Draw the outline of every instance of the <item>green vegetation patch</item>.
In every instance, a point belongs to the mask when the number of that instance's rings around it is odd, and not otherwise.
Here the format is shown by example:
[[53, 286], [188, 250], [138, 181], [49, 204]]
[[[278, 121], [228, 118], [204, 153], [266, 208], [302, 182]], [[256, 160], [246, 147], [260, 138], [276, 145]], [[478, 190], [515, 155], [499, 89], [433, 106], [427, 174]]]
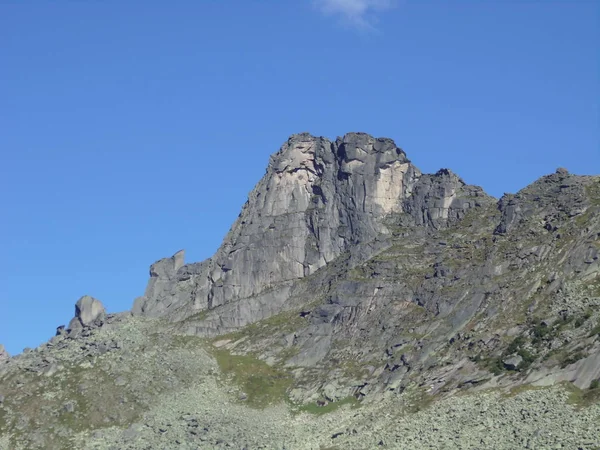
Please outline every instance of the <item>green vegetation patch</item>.
[[570, 365], [586, 357], [586, 354], [579, 350], [573, 353], [563, 355], [563, 356], [560, 360], [560, 364], [561, 368], [565, 368]]
[[562, 383], [569, 394], [568, 403], [577, 407], [582, 408], [587, 407], [600, 402], [600, 393], [599, 380], [593, 380], [599, 383], [592, 382], [589, 389], [581, 389], [569, 382]]
[[516, 396], [524, 392], [549, 389], [549, 387], [545, 386], [536, 386], [529, 384], [523, 384], [510, 388], [509, 393], [505, 393], [502, 395], [506, 398], [508, 398]]
[[598, 207], [600, 207], [600, 182], [595, 181], [588, 185], [585, 189], [588, 200], [591, 206], [587, 210], [584, 214], [579, 215], [575, 217], [575, 224], [579, 227], [587, 226], [594, 215], [598, 214]]
[[575, 329], [583, 325], [591, 316], [591, 312], [587, 310], [581, 315], [574, 315], [564, 316], [555, 323], [549, 326], [545, 324], [538, 318], [533, 318], [530, 323], [530, 330], [533, 337], [532, 344], [534, 345], [538, 345], [544, 341], [551, 341], [557, 337], [572, 324]]
[[[517, 370], [521, 372], [527, 370], [535, 361], [545, 343], [550, 342], [558, 337], [567, 329], [575, 329], [584, 325], [592, 316], [592, 310], [588, 309], [584, 313], [565, 316], [549, 326], [538, 318], [532, 318], [528, 323], [529, 329], [525, 334], [517, 336], [502, 353], [499, 357], [483, 358], [479, 361], [482, 366], [495, 375], [500, 375], [507, 370], [502, 361], [511, 355], [516, 354], [521, 357], [522, 361]], [[561, 349], [555, 349], [543, 355], [543, 361], [554, 357], [562, 368], [574, 363], [587, 356], [581, 349], [574, 352]], [[600, 323], [590, 331], [589, 337], [600, 333]], [[532, 350], [527, 348], [530, 334]]]
[[511, 355], [516, 354], [523, 359], [516, 370], [521, 372], [528, 369], [536, 359], [535, 355], [525, 348], [524, 348], [527, 342], [524, 336], [521, 335], [516, 337], [499, 357], [486, 358], [481, 361], [481, 365], [495, 375], [499, 375], [508, 370], [502, 361]]
[[261, 409], [273, 404], [279, 403], [285, 400], [287, 391], [292, 382], [292, 377], [286, 372], [276, 367], [272, 367], [262, 361], [248, 355], [233, 355], [229, 351], [222, 349], [213, 349], [212, 353], [216, 360], [222, 372], [238, 385], [247, 396], [246, 403], [253, 408]]
[[585, 190], [589, 200], [592, 205], [596, 206], [600, 206], [600, 181], [595, 181], [586, 186]]
[[492, 374], [497, 376], [503, 374], [505, 370], [506, 370], [502, 361], [502, 357], [490, 357], [488, 358], [484, 358], [479, 361], [481, 366], [485, 369], [492, 373]]
[[[409, 396], [409, 402], [408, 407], [404, 410], [409, 413], [416, 413], [428, 409], [435, 401], [437, 397], [434, 395], [430, 395], [422, 388], [418, 386]], [[410, 392], [410, 388], [406, 390]]]
[[345, 405], [349, 405], [353, 409], [360, 407], [361, 405], [360, 401], [352, 396], [350, 396], [338, 401], [326, 403], [321, 405], [317, 402], [315, 402], [295, 407], [295, 412], [305, 412], [311, 414], [317, 415], [321, 415], [329, 413], [337, 410], [341, 407]]
[[170, 347], [177, 349], [192, 349], [197, 347], [201, 347], [205, 348], [207, 346], [208, 340], [197, 336], [189, 335], [173, 335], [170, 343]]
[[205, 320], [208, 316], [210, 310], [206, 309], [201, 311], [186, 318], [182, 323], [186, 323], [197, 322]]
[[595, 336], [596, 335], [600, 335], [600, 322], [590, 330], [589, 337]]

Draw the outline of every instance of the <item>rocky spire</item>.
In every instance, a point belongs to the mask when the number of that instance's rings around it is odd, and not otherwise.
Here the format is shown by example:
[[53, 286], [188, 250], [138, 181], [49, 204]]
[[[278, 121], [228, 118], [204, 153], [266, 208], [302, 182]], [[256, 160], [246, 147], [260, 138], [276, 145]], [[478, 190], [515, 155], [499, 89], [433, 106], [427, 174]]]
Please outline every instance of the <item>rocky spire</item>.
[[151, 277], [144, 296], [136, 299], [132, 313], [154, 316], [165, 316], [177, 321], [203, 310], [210, 309], [233, 302], [242, 302], [219, 320], [233, 327], [242, 326], [276, 312], [289, 296], [292, 283], [315, 272], [359, 243], [369, 242], [389, 232], [384, 219], [392, 214], [409, 214], [416, 225], [441, 226], [469, 209], [469, 203], [462, 200], [466, 183], [447, 171], [424, 177], [392, 139], [373, 137], [364, 133], [349, 133], [333, 141], [304, 133], [291, 136], [270, 159], [266, 173], [252, 191], [238, 218], [215, 255], [202, 263], [183, 265], [183, 252], [154, 264], [151, 269]]

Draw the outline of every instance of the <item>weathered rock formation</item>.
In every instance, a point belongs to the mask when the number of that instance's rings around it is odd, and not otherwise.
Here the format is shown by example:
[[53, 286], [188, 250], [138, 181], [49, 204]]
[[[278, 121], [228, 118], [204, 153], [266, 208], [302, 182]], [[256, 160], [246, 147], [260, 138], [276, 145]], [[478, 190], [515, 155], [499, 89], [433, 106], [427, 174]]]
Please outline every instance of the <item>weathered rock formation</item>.
[[372, 137], [363, 133], [350, 133], [332, 142], [322, 137], [315, 137], [305, 133], [292, 136], [270, 160], [266, 174], [250, 194], [247, 203], [214, 257], [201, 263], [183, 265], [183, 252], [157, 262], [151, 268], [151, 277], [144, 296], [137, 299], [132, 310], [133, 314], [165, 317], [178, 321], [203, 311], [234, 303], [215, 321], [206, 321], [204, 327], [197, 328], [199, 333], [213, 334], [248, 324], [280, 312], [291, 295], [296, 281], [311, 275], [344, 253], [366, 251], [360, 245], [391, 235], [385, 219], [391, 215], [406, 213], [414, 225], [439, 228], [458, 221], [471, 207], [491, 200], [479, 187], [468, 186], [457, 176], [444, 169], [433, 175], [424, 175], [407, 159], [406, 154], [389, 139]]
[[106, 317], [106, 312], [104, 307], [100, 301], [90, 296], [87, 295], [80, 298], [75, 305], [75, 317], [70, 322], [67, 329], [76, 330], [83, 328], [101, 324], [102, 320]]
[[2, 361], [8, 359], [10, 356], [8, 352], [5, 349], [4, 345], [0, 344], [0, 361]]
[[[303, 134], [292, 136], [275, 156], [215, 255], [204, 262], [185, 264], [183, 251], [152, 264], [145, 294], [134, 301], [132, 313], [106, 314], [100, 301], [86, 296], [77, 301], [75, 318], [47, 343], [0, 363], [0, 450], [34, 448], [379, 448], [489, 448], [594, 448], [600, 446], [600, 345], [600, 176], [574, 176], [563, 168], [498, 201], [445, 168], [434, 174], [422, 174], [392, 141], [354, 132], [334, 141]], [[360, 411], [342, 408], [325, 420], [296, 413], [361, 401]], [[546, 387], [562, 383], [550, 390], [526, 392], [499, 402], [500, 395], [525, 384]], [[431, 401], [439, 401], [434, 409], [410, 414]], [[269, 409], [258, 412], [245, 404]]]
[[[490, 368], [476, 362], [491, 356], [501, 369], [520, 373], [531, 364], [523, 355], [546, 357], [547, 351], [528, 335], [535, 326], [515, 320], [526, 303], [530, 323], [542, 314], [556, 315], [558, 296], [567, 297], [564, 286], [574, 282], [598, 279], [598, 179], [574, 176], [562, 168], [513, 195], [507, 194], [498, 202], [476, 186], [469, 186], [447, 168], [432, 174], [422, 174], [392, 141], [354, 132], [334, 141], [303, 134], [292, 136], [271, 159], [265, 175], [250, 194], [249, 199], [215, 256], [201, 263], [184, 264], [182, 252], [154, 263], [145, 295], [134, 302], [133, 314], [169, 318], [179, 333], [213, 337], [283, 312], [303, 308], [303, 323], [279, 341], [266, 338], [252, 347], [247, 339], [242, 351], [265, 351], [264, 356], [277, 359], [282, 348], [293, 355], [286, 360], [287, 365], [312, 369], [349, 358], [363, 365], [381, 366], [368, 381], [347, 380], [351, 386], [333, 388], [322, 379], [321, 392], [339, 391], [337, 397], [400, 389], [422, 373], [437, 389], [487, 379]], [[537, 383], [568, 380], [583, 388], [600, 375], [595, 344], [586, 341], [584, 357], [572, 367], [558, 369], [553, 361], [529, 376]], [[582, 309], [596, 308], [594, 301], [571, 296], [569, 307], [561, 314], [582, 315]], [[506, 355], [503, 337], [510, 327], [530, 347], [513, 349]], [[310, 381], [299, 397], [303, 399], [316, 389]], [[471, 341], [476, 334], [480, 342]]]

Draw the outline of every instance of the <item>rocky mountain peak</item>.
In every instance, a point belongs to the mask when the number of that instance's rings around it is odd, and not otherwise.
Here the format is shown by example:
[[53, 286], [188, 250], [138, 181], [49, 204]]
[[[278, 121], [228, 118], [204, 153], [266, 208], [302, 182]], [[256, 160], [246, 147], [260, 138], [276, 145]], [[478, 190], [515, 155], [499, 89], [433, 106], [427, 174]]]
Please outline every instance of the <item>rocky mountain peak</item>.
[[371, 250], [365, 249], [391, 234], [388, 218], [392, 215], [400, 215], [413, 226], [441, 228], [457, 220], [472, 208], [491, 200], [479, 187], [468, 186], [458, 177], [445, 169], [433, 175], [423, 175], [408, 159], [405, 152], [389, 138], [377, 138], [364, 133], [348, 133], [332, 141], [306, 133], [291, 135], [277, 152], [271, 156], [266, 173], [251, 192], [238, 218], [213, 257], [201, 263], [183, 264], [183, 252], [159, 261], [152, 266], [150, 280], [144, 296], [137, 299], [132, 310], [134, 314], [167, 317], [178, 322], [204, 311], [219, 311], [207, 316], [194, 332], [201, 334], [216, 334], [266, 318], [288, 307], [295, 281], [314, 274], [347, 251], [357, 259], [366, 258]]
[[[447, 169], [423, 175], [392, 140], [354, 132], [333, 140], [304, 133], [291, 136], [272, 159], [216, 254], [203, 262], [185, 263], [183, 250], [152, 264], [145, 294], [136, 299], [131, 313], [107, 314], [99, 301], [86, 295], [78, 301], [68, 330], [63, 325], [48, 343], [10, 358], [0, 345], [0, 448], [237, 448], [448, 448], [459, 444], [471, 448], [575, 448], [600, 446], [600, 176], [577, 176], [561, 169], [498, 201]], [[333, 414], [323, 421], [321, 413]]]

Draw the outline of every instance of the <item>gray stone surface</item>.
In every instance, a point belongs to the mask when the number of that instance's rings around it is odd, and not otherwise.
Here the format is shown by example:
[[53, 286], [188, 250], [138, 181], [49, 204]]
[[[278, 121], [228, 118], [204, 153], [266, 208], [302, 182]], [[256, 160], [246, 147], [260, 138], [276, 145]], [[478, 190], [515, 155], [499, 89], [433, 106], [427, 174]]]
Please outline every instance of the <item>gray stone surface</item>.
[[502, 361], [505, 367], [509, 370], [517, 370], [522, 363], [523, 362], [523, 358], [519, 355], [512, 355], [507, 358], [504, 358]]
[[[600, 274], [597, 240], [598, 221], [597, 178], [574, 176], [563, 170], [542, 178], [516, 194], [507, 194], [498, 202], [476, 186], [470, 186], [446, 168], [434, 174], [421, 174], [393, 142], [354, 132], [334, 141], [305, 134], [293, 135], [271, 159], [266, 174], [251, 193], [245, 206], [215, 256], [201, 263], [183, 264], [183, 252], [155, 263], [145, 295], [135, 300], [133, 314], [165, 318], [175, 323], [176, 332], [201, 336], [216, 336], [306, 305], [303, 325], [282, 341], [291, 355], [285, 364], [323, 373], [305, 385], [306, 399], [327, 385], [331, 361], [351, 359], [378, 367], [370, 381], [346, 379], [360, 394], [402, 389], [410, 379], [421, 375], [433, 382], [436, 390], [476, 384], [488, 377], [490, 367], [473, 361], [502, 358], [496, 367], [527, 373], [531, 362], [514, 364], [523, 356], [503, 354], [511, 339], [523, 339], [528, 348], [519, 349], [537, 360], [533, 368], [549, 380], [567, 380], [583, 387], [589, 384], [596, 369], [566, 372], [555, 358], [546, 358], [551, 349], [528, 333], [533, 326], [515, 322], [522, 304], [529, 302], [528, 320], [541, 316], [556, 320], [558, 298], [568, 298], [571, 304], [589, 305], [568, 310], [573, 319], [595, 304], [564, 291], [572, 276], [590, 283]], [[249, 338], [239, 351], [265, 352], [264, 358], [275, 359], [281, 343], [272, 339], [254, 343]], [[564, 355], [577, 351], [572, 339], [591, 327], [597, 316], [593, 314], [575, 335], [553, 343]], [[590, 343], [584, 351], [593, 357], [598, 352]], [[582, 234], [581, 223], [586, 223], [587, 234]], [[458, 368], [457, 361], [468, 361]]]
[[346, 252], [357, 254], [357, 246], [390, 235], [391, 231], [384, 221], [387, 216], [404, 213], [413, 224], [439, 228], [458, 221], [469, 209], [491, 200], [479, 187], [469, 186], [449, 171], [443, 170], [434, 175], [424, 175], [407, 159], [406, 154], [389, 139], [372, 137], [363, 133], [350, 133], [334, 141], [304, 133], [292, 136], [270, 160], [266, 174], [250, 194], [248, 200], [217, 253], [207, 261], [182, 266], [183, 252], [153, 264], [146, 293], [135, 301], [132, 313], [167, 318], [178, 321], [203, 311], [225, 306], [216, 320], [208, 317], [197, 333], [213, 334], [246, 325], [281, 311], [292, 294], [290, 284], [312, 274]]
[[90, 296], [87, 295], [80, 298], [75, 305], [75, 317], [70, 322], [67, 329], [76, 330], [84, 327], [88, 327], [103, 321], [106, 316], [106, 312], [104, 307], [100, 301]]
[[8, 352], [6, 350], [4, 346], [5, 345], [0, 344], [0, 361], [2, 361], [8, 359], [10, 356]]
[[[277, 402], [260, 409], [249, 407], [247, 393], [222, 371], [210, 353], [210, 345], [203, 339], [173, 336], [161, 320], [120, 316], [112, 328], [94, 328], [76, 338], [61, 336], [57, 344], [9, 359], [7, 372], [0, 374], [0, 419], [0, 450], [15, 450], [55, 448], [102, 449], [135, 449], [174, 448], [207, 449], [245, 448], [316, 450], [324, 448], [362, 449], [379, 448], [382, 441], [386, 448], [433, 449], [594, 448], [600, 445], [600, 404], [583, 405], [560, 387], [529, 390], [511, 394], [509, 390], [497, 389], [437, 398], [433, 406], [415, 383], [393, 396], [377, 396], [375, 401], [362, 403], [361, 407], [341, 406], [328, 413], [312, 414], [291, 407], [289, 402]], [[333, 378], [325, 387], [327, 398], [333, 400], [345, 395], [344, 387]], [[63, 370], [49, 377], [39, 377], [39, 371], [52, 364], [63, 366]], [[336, 404], [323, 400], [316, 402], [326, 408]], [[103, 345], [110, 349], [103, 354], [99, 349]]]

